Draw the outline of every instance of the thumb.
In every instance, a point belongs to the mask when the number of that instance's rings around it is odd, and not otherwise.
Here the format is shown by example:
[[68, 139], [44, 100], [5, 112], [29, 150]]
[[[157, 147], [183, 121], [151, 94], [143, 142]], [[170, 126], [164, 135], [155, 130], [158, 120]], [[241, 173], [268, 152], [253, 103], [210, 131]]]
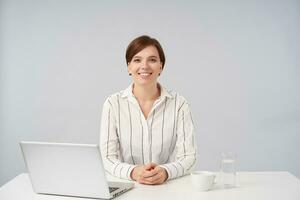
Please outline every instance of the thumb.
[[155, 163], [151, 163], [153, 162], [149, 163], [146, 165], [145, 166], [145, 170], [149, 170], [153, 169], [158, 165]]

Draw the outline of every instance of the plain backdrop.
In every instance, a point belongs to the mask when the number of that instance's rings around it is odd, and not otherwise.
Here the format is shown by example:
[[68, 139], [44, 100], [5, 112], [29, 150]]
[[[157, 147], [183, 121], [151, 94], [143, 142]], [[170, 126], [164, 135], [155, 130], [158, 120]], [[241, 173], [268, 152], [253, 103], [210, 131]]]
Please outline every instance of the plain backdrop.
[[232, 0], [186, 1], [154, 1], [44, 0], [0, 0], [0, 7], [0, 118], [0, 186], [26, 170], [18, 142], [28, 140], [53, 142], [98, 143], [101, 111], [104, 100], [111, 94], [126, 88], [131, 83], [125, 60], [125, 50], [130, 41], [144, 33], [158, 39], [164, 48], [166, 56], [166, 65], [159, 82], [167, 88], [177, 91], [189, 101], [194, 117], [198, 147], [198, 161], [196, 169], [219, 171], [220, 153], [224, 151], [232, 151], [237, 153], [237, 167], [239, 171], [288, 171], [300, 177], [300, 51], [300, 2], [296, 0], [256, 0], [236, 1]]

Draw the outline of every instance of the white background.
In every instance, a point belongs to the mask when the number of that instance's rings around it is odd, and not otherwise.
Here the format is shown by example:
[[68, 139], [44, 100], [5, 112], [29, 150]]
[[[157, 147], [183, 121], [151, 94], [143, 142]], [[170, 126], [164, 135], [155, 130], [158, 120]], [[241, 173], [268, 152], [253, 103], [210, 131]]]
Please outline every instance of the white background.
[[22, 140], [29, 140], [55, 142], [98, 143], [101, 110], [105, 98], [111, 94], [127, 87], [132, 82], [128, 75], [125, 60], [125, 51], [129, 42], [136, 37], [145, 34], [157, 38], [164, 48], [166, 56], [166, 67], [159, 81], [166, 87], [175, 90], [187, 98], [191, 105], [196, 125], [196, 133], [198, 144], [198, 158], [197, 170], [219, 170], [220, 151], [235, 151], [238, 157], [238, 170], [243, 171], [257, 170], [262, 171], [280, 170], [289, 171], [300, 178], [300, 91], [300, 63], [299, 59], [300, 45], [300, 2], [295, 0], [255, 1], [214, 1], [146, 1], [52, 0], [29, 0], [25, 1], [9, 0], [0, 0], [0, 154], [0, 185], [26, 170], [18, 143]]

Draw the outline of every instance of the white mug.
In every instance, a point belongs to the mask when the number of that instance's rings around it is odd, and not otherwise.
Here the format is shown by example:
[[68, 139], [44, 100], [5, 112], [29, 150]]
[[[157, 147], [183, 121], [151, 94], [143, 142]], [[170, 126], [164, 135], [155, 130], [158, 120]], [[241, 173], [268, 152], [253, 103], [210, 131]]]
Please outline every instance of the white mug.
[[191, 177], [192, 183], [195, 189], [202, 191], [206, 191], [212, 189], [213, 185], [214, 187], [216, 175], [214, 173], [206, 171], [195, 171], [191, 173]]

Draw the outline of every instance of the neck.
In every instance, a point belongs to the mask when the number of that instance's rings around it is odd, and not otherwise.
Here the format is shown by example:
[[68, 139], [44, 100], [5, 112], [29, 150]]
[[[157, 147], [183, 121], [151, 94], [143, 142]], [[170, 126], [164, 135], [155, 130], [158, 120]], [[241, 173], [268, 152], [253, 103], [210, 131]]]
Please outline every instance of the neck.
[[142, 85], [134, 84], [133, 87], [133, 93], [136, 98], [141, 101], [151, 101], [155, 100], [159, 97], [160, 93], [160, 89], [158, 84], [156, 83], [149, 85]]

